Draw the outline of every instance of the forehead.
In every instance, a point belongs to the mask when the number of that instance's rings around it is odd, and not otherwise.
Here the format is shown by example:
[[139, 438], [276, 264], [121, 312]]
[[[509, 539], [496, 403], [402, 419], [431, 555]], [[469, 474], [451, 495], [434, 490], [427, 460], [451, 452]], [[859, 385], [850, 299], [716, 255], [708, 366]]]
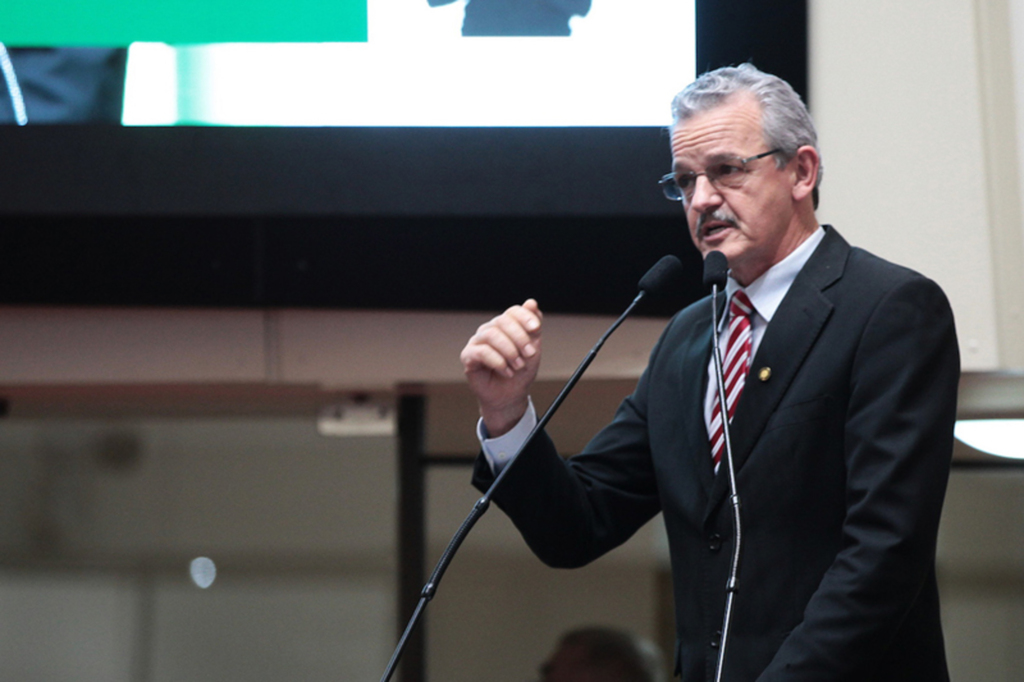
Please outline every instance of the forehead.
[[764, 143], [762, 130], [761, 107], [752, 94], [741, 94], [733, 97], [717, 107], [698, 113], [675, 127], [671, 134], [671, 142], [673, 161], [676, 166], [698, 166], [714, 157], [745, 156], [759, 153]]

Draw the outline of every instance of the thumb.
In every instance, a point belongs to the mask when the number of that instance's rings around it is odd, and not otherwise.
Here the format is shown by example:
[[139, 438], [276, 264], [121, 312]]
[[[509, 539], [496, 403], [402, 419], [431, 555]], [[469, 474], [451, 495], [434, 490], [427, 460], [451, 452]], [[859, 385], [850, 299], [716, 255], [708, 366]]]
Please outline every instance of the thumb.
[[538, 303], [534, 298], [529, 298], [523, 303], [523, 307], [540, 318], [544, 317], [540, 308]]

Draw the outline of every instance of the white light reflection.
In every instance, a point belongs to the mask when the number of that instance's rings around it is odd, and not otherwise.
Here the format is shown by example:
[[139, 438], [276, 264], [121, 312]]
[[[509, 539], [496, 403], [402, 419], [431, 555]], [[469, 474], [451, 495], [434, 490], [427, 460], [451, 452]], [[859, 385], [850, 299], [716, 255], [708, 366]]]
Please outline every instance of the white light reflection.
[[1024, 459], [1024, 419], [990, 419], [986, 420], [961, 420], [956, 422], [954, 433], [956, 438], [973, 448], [996, 456], [1019, 459]]
[[190, 575], [192, 580], [196, 586], [202, 589], [207, 589], [212, 585], [216, 578], [216, 568], [215, 564], [211, 559], [204, 557], [200, 557], [193, 560], [190, 565]]

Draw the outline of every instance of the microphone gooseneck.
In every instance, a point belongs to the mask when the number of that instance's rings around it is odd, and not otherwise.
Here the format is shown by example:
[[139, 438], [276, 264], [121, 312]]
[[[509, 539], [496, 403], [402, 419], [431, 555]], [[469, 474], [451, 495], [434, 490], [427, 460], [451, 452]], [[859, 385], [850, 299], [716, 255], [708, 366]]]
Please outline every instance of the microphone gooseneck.
[[740, 506], [740, 500], [737, 488], [731, 441], [731, 435], [723, 373], [722, 357], [719, 341], [718, 298], [720, 289], [725, 285], [727, 279], [728, 265], [726, 257], [720, 251], [710, 251], [704, 261], [704, 284], [711, 287], [713, 361], [717, 385], [720, 412], [723, 423], [724, 451], [723, 462], [726, 466], [729, 478], [730, 498], [733, 510], [734, 548], [730, 573], [726, 588], [726, 600], [716, 669], [715, 682], [721, 682], [723, 673], [726, 651], [730, 629], [734, 596], [738, 589], [738, 579], [742, 542]]
[[542, 430], [579, 380], [605, 342], [647, 294], [663, 294], [680, 279], [684, 268], [676, 256], [666, 255], [650, 268], [638, 283], [639, 292], [632, 302], [613, 324], [607, 329], [577, 368], [523, 443], [497, 476], [485, 494], [477, 501], [441, 556], [431, 576], [421, 592], [421, 597], [403, 633], [380, 682], [388, 682], [394, 673], [409, 638], [428, 604], [433, 598], [440, 582], [455, 554], [473, 527], [488, 509], [494, 494], [522, 453]]

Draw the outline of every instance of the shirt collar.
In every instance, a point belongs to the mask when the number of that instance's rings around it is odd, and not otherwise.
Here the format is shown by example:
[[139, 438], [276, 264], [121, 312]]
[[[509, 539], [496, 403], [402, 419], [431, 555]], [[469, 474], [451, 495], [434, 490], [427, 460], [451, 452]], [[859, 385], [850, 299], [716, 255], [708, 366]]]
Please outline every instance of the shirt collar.
[[[770, 268], [761, 276], [744, 289], [759, 316], [769, 323], [796, 277], [826, 234], [821, 226], [784, 259]], [[742, 287], [729, 276], [726, 287], [726, 292], [729, 297]]]

